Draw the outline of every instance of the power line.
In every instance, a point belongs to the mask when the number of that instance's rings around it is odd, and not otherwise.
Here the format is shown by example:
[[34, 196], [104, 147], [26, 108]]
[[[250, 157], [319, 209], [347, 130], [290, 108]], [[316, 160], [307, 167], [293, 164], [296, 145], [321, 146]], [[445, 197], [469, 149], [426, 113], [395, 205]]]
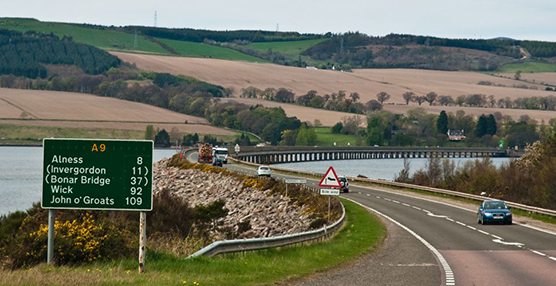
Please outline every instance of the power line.
[[154, 14], [154, 27], [157, 27], [157, 11], [155, 11]]

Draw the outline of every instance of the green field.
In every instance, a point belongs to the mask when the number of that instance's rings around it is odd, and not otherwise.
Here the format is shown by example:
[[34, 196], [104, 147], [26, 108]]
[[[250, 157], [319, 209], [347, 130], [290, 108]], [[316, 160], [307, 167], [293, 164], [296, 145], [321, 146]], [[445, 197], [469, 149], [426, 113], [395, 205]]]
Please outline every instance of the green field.
[[356, 135], [334, 134], [331, 133], [331, 128], [327, 127], [320, 127], [318, 128], [314, 128], [317, 135], [317, 146], [334, 146], [334, 142], [336, 142], [336, 146], [348, 146], [346, 145], [355, 146], [356, 144]]
[[244, 61], [255, 62], [268, 62], [262, 59], [251, 56], [231, 49], [220, 47], [215, 46], [207, 44], [183, 41], [172, 40], [166, 39], [157, 39], [166, 44], [178, 52], [181, 56], [193, 57], [212, 58], [230, 60]]
[[34, 31], [48, 33], [53, 33], [60, 38], [64, 36], [71, 37], [77, 42], [95, 46], [99, 48], [110, 50], [132, 51], [163, 54], [170, 54], [165, 50], [158, 44], [152, 42], [140, 35], [137, 36], [137, 45], [134, 49], [135, 35], [125, 33], [113, 30], [103, 29], [89, 28], [71, 24], [51, 22], [42, 22], [34, 19], [12, 18], [0, 18], [0, 28], [21, 31], [19, 32]]
[[146, 266], [147, 272], [141, 275], [137, 273], [137, 260], [133, 259], [75, 267], [54, 267], [43, 265], [28, 269], [14, 271], [0, 270], [0, 285], [118, 285], [122, 286], [129, 285], [202, 285], [275, 285], [280, 281], [290, 281], [345, 264], [349, 261], [376, 248], [385, 236], [385, 228], [378, 219], [363, 208], [351, 202], [343, 200], [346, 210], [346, 220], [344, 226], [337, 235], [325, 242], [302, 246], [287, 247], [237, 255], [225, 255], [212, 258], [203, 257], [189, 260], [159, 253], [147, 252]]
[[496, 71], [499, 73], [514, 73], [519, 70], [523, 73], [546, 72], [556, 72], [556, 64], [549, 63], [533, 62], [527, 62], [513, 64], [509, 64], [504, 66]]
[[274, 52], [278, 52], [295, 59], [299, 57], [300, 53], [309, 48], [315, 45], [327, 40], [328, 39], [312, 39], [314, 40], [291, 41], [272, 42], [252, 43], [245, 46], [262, 52], [267, 52], [269, 48]]

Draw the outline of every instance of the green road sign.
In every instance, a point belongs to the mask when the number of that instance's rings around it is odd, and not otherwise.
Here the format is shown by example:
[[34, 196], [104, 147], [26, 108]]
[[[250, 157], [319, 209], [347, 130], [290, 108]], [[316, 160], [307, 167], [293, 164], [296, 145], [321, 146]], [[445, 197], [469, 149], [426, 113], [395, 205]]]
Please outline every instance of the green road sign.
[[43, 139], [43, 174], [41, 207], [49, 209], [86, 209], [152, 211], [152, 183], [153, 141], [138, 141], [94, 139]]

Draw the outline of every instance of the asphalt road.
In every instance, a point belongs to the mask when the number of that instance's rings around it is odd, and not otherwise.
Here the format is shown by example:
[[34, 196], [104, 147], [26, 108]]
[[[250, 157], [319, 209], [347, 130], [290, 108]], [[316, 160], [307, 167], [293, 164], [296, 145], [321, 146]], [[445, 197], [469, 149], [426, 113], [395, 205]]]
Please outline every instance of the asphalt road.
[[[341, 195], [369, 208], [388, 222], [388, 238], [380, 251], [349, 267], [321, 275], [296, 285], [489, 285], [519, 285], [538, 286], [556, 285], [556, 234], [537, 230], [519, 225], [477, 225], [476, 211], [471, 211], [452, 205], [381, 189], [350, 185], [350, 193]], [[253, 169], [234, 164], [227, 164], [227, 168], [246, 173], [255, 174]], [[308, 180], [308, 184], [315, 186], [319, 183], [314, 180]], [[272, 174], [276, 178], [284, 178], [284, 175]], [[343, 283], [348, 279], [353, 283]], [[326, 170], [314, 170], [322, 172]]]

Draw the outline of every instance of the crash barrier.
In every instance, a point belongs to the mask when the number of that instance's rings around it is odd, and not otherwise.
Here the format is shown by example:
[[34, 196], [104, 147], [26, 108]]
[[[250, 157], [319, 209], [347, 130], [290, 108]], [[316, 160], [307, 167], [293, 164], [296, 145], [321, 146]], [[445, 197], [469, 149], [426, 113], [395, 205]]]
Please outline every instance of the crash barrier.
[[[385, 181], [386, 180], [379, 180], [357, 177], [347, 177], [350, 181], [361, 182], [366, 182], [386, 186], [416, 190], [448, 195], [457, 197], [479, 201], [489, 200], [494, 198], [484, 196], [471, 194], [449, 190], [424, 186], [405, 183]], [[546, 209], [512, 202], [506, 201], [506, 204], [513, 208], [533, 213], [556, 217], [556, 210]], [[279, 171], [304, 175], [310, 175], [319, 178], [325, 174], [305, 171], [300, 171], [270, 166], [271, 170]], [[232, 159], [243, 164], [254, 166], [260, 166], [258, 164]]]

